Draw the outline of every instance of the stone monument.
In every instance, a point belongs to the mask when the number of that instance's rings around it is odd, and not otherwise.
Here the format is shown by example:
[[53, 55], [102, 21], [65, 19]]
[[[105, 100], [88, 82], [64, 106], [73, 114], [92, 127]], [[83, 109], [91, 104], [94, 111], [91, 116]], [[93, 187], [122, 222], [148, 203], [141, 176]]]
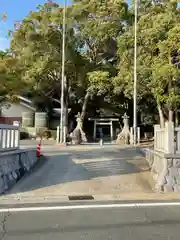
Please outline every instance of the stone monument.
[[130, 135], [129, 124], [129, 118], [126, 113], [125, 113], [123, 117], [123, 123], [124, 125], [122, 131], [118, 134], [116, 142], [119, 144], [129, 144]]
[[80, 115], [79, 111], [76, 117], [77, 126], [76, 127], [72, 133], [70, 135], [73, 144], [80, 144], [82, 142], [87, 142], [87, 139], [85, 134], [83, 130], [83, 122], [81, 117], [81, 113]]

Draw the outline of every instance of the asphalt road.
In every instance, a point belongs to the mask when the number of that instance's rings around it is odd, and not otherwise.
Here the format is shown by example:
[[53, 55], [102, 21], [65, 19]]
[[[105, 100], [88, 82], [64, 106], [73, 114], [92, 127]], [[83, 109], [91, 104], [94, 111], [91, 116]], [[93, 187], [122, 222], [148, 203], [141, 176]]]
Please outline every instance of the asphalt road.
[[90, 240], [94, 239], [103, 240], [117, 239], [126, 240], [137, 240], [141, 239], [146, 240], [179, 240], [180, 236], [180, 210], [179, 206], [146, 207], [131, 207], [119, 208], [85, 209], [53, 210], [15, 212], [3, 213], [0, 214], [1, 228], [1, 232], [0, 239], [7, 240], [32, 240], [30, 239], [39, 240], [67, 240], [71, 239], [75, 240], [84, 239]]
[[14, 198], [23, 200], [26, 199], [33, 202], [41, 198], [58, 198], [64, 201], [68, 201], [69, 196], [77, 196], [91, 195], [96, 200], [113, 200], [122, 199], [122, 193], [124, 196], [131, 195], [134, 199], [137, 194], [151, 194], [153, 193], [151, 185], [152, 178], [148, 169], [147, 163], [142, 155], [137, 152], [134, 148], [128, 148], [116, 145], [102, 145], [104, 146], [88, 144], [89, 145], [71, 146], [66, 147], [60, 146], [46, 146], [42, 149], [42, 153], [47, 157], [45, 159], [41, 160], [42, 164], [36, 168], [28, 175], [21, 179], [6, 195], [9, 200]]

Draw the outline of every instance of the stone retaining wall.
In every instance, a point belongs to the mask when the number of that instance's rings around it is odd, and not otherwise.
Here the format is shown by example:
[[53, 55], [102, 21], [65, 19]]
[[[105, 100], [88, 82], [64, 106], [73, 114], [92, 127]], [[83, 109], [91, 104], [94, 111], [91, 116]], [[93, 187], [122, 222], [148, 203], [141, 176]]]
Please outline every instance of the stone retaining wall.
[[36, 150], [34, 149], [26, 149], [22, 150], [19, 150], [10, 152], [2, 153], [0, 155], [0, 194], [4, 193], [14, 185], [25, 173], [29, 172], [32, 167], [33, 167], [37, 160], [36, 154]]
[[143, 150], [143, 151], [146, 155], [146, 159], [151, 169], [151, 172], [155, 181], [155, 187], [158, 192], [175, 192], [180, 193], [180, 155], [168, 155], [163, 153], [148, 149]]

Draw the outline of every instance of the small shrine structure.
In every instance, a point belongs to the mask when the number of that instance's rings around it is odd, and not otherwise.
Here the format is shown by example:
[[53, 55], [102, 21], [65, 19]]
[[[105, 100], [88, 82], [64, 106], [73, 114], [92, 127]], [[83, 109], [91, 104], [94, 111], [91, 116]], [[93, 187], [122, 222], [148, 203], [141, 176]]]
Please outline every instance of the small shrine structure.
[[96, 140], [97, 128], [105, 126], [109, 126], [110, 130], [110, 137], [112, 141], [114, 139], [114, 135], [113, 122], [119, 122], [119, 119], [117, 118], [110, 117], [112, 118], [110, 118], [106, 117], [108, 118], [102, 117], [93, 117], [95, 118], [90, 118], [87, 120], [95, 122], [94, 123], [93, 136], [93, 140]]

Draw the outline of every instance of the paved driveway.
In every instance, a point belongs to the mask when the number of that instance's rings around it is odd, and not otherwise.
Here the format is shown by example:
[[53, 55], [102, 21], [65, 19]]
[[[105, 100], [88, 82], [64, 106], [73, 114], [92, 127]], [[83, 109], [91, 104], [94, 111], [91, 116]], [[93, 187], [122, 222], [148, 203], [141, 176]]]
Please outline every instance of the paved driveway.
[[41, 198], [54, 198], [65, 200], [71, 195], [91, 195], [96, 199], [120, 199], [124, 196], [133, 196], [137, 194], [148, 194], [153, 193], [152, 188], [153, 181], [148, 170], [148, 167], [143, 157], [132, 148], [125, 148], [114, 145], [106, 145], [102, 146], [96, 145], [81, 145], [83, 146], [61, 147], [53, 146], [45, 148], [44, 146], [43, 151], [47, 158], [28, 176], [20, 180], [8, 194], [7, 197], [12, 198], [30, 199], [36, 201]]

